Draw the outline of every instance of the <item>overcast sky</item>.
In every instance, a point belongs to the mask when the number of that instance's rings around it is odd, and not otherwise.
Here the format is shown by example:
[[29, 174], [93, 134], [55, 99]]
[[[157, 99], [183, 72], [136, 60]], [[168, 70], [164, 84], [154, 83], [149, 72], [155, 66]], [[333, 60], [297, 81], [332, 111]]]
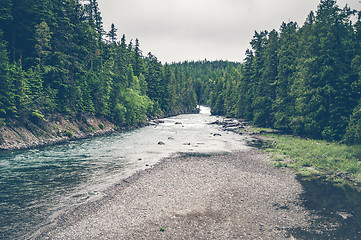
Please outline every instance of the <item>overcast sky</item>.
[[[127, 41], [138, 38], [144, 56], [150, 52], [163, 62], [175, 62], [187, 60], [218, 60], [243, 61], [245, 50], [250, 47], [249, 43], [255, 31], [278, 29], [282, 22], [294, 21], [302, 26], [310, 11], [316, 11], [320, 0], [98, 0], [103, 19], [105, 29], [108, 31], [112, 22], [118, 30], [118, 37], [125, 33]], [[357, 0], [338, 0], [338, 5], [343, 6], [347, 4], [355, 9], [361, 9], [361, 3]]]

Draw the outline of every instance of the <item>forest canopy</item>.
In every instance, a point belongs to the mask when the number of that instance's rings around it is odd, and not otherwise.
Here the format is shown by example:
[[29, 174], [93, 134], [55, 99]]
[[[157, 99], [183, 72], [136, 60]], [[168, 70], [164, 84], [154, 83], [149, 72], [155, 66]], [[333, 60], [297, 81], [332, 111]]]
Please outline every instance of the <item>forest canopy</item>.
[[348, 143], [361, 143], [361, 102], [360, 98], [361, 88], [361, 12], [351, 9], [347, 6], [340, 8], [334, 0], [322, 0], [316, 12], [311, 12], [302, 26], [294, 22], [282, 23], [280, 29], [276, 30], [256, 32], [250, 42], [252, 48], [246, 52], [246, 57], [243, 64], [238, 67], [230, 66], [202, 84], [206, 87], [205, 93], [211, 106], [212, 113], [247, 119], [259, 126], [279, 129], [295, 134], [313, 138], [321, 138], [329, 140], [344, 141]]
[[183, 74], [181, 69], [172, 69], [166, 65], [162, 65], [151, 52], [144, 56], [140, 48], [140, 44], [138, 39], [127, 42], [124, 34], [119, 41], [116, 27], [113, 23], [109, 32], [104, 31], [101, 13], [96, 0], [81, 1], [77, 0], [0, 0], [0, 122], [23, 121], [57, 113], [73, 116], [88, 114], [109, 118], [120, 126], [139, 125], [149, 118], [179, 113], [197, 111], [197, 101], [192, 81]]
[[121, 35], [112, 23], [109, 33], [104, 30], [101, 14], [96, 0], [81, 1], [77, 0], [0, 0], [0, 125], [8, 122], [41, 119], [45, 116], [58, 113], [73, 116], [89, 114], [108, 118], [120, 126], [139, 125], [153, 117], [196, 111], [198, 104], [209, 104], [214, 114], [246, 119], [259, 126], [276, 128], [293, 134], [336, 141], [342, 141], [352, 144], [361, 142], [361, 13], [346, 6], [341, 9], [334, 0], [322, 0], [316, 12], [310, 12], [302, 26], [292, 21], [282, 23], [279, 30], [255, 32], [243, 63], [236, 63], [225, 61], [205, 61], [163, 64], [151, 53], [143, 55], [138, 39], [126, 41], [125, 35]]

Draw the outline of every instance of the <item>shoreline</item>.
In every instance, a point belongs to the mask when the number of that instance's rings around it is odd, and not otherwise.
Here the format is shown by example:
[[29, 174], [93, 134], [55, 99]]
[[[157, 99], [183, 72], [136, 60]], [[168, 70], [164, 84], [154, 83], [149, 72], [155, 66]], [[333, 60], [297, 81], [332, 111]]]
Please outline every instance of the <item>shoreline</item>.
[[300, 196], [303, 190], [294, 173], [287, 169], [277, 169], [270, 164], [271, 160], [264, 154], [254, 149], [216, 155], [190, 154], [166, 158], [148, 169], [140, 171], [121, 181], [105, 192], [104, 198], [84, 204], [60, 217], [56, 221], [34, 233], [29, 239], [180, 239], [252, 239], [260, 237], [264, 239], [292, 239], [292, 229], [309, 227], [310, 213], [302, 207]]
[[341, 183], [356, 189], [361, 190], [361, 186], [360, 158], [361, 151], [359, 151], [359, 145], [348, 145], [337, 142], [328, 142], [324, 140], [303, 138], [298, 136], [284, 134], [279, 130], [267, 128], [258, 128], [253, 126], [247, 121], [230, 118], [212, 123], [222, 126], [222, 130], [233, 132], [237, 134], [246, 134], [255, 139], [249, 145], [268, 153], [268, 154], [274, 161], [276, 167], [293, 169], [302, 177], [311, 179], [314, 178], [321, 179], [323, 178], [332, 183], [337, 184]]
[[[146, 126], [159, 124], [160, 120], [156, 117], [149, 119], [141, 124], [125, 127], [119, 127], [110, 120], [103, 117], [97, 117], [93, 115], [85, 114], [80, 117], [76, 117], [59, 114], [55, 114], [44, 117], [44, 119], [33, 122], [29, 120], [25, 120], [24, 122], [15, 122], [9, 125], [6, 124], [0, 127], [0, 152], [31, 149], [60, 144], [80, 139], [85, 139], [99, 136], [103, 136], [117, 132], [122, 132], [140, 128]], [[195, 114], [200, 112], [198, 111], [179, 111], [177, 114], [161, 116], [161, 119], [182, 114]]]
[[74, 118], [64, 115], [56, 114], [48, 117], [48, 118], [36, 123], [30, 121], [26, 121], [22, 123], [15, 123], [10, 126], [6, 125], [0, 128], [0, 151], [5, 152], [15, 150], [23, 150], [36, 148], [59, 144], [78, 139], [82, 139], [114, 133], [116, 128], [115, 124], [104, 118], [95, 117], [90, 115], [88, 116], [85, 115], [79, 118]]

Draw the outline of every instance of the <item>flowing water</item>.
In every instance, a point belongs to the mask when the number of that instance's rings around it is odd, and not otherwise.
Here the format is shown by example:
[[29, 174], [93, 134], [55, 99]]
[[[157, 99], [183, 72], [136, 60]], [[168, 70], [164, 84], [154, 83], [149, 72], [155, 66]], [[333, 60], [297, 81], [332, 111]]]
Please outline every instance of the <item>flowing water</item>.
[[[212, 153], [245, 149], [247, 144], [257, 147], [260, 143], [250, 138], [232, 133], [221, 131], [217, 125], [206, 124], [221, 119], [210, 115], [209, 108], [201, 107], [201, 114], [187, 114], [164, 119], [164, 123], [154, 126], [150, 126], [132, 131], [88, 139], [75, 141], [60, 145], [22, 151], [0, 152], [0, 239], [23, 239], [44, 223], [48, 222], [65, 212], [79, 205], [102, 197], [104, 192], [110, 187], [139, 170], [146, 169], [157, 163], [160, 159], [180, 152], [201, 153]], [[299, 179], [305, 190], [301, 197], [305, 199], [305, 207], [318, 216], [311, 229], [290, 229], [290, 233], [298, 239], [360, 239], [361, 231], [361, 193], [353, 188], [334, 185], [319, 179], [307, 180]]]
[[[150, 167], [163, 158], [179, 152], [186, 152], [207, 153], [229, 151], [246, 148], [246, 137], [232, 133], [222, 132], [218, 126], [206, 124], [217, 120], [216, 116], [211, 116], [209, 108], [201, 107], [201, 114], [187, 114], [164, 119], [164, 123], [154, 126], [150, 126], [127, 132], [89, 139], [70, 142], [66, 144], [30, 150], [6, 152], [0, 153], [0, 239], [22, 239], [25, 235], [34, 231], [44, 221], [52, 218], [80, 204], [102, 197], [102, 193], [111, 186], [139, 170]], [[161, 141], [164, 145], [159, 144]]]

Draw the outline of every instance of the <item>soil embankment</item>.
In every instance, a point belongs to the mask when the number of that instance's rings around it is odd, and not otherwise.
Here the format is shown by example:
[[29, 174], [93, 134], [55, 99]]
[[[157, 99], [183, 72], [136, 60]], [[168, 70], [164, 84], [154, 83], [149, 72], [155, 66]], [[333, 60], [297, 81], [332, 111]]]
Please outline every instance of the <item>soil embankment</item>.
[[6, 125], [0, 128], [0, 150], [11, 150], [32, 148], [59, 143], [75, 139], [90, 137], [114, 132], [116, 126], [108, 120], [102, 118], [98, 118], [94, 116], [84, 116], [77, 118], [73, 118], [60, 115], [53, 115], [51, 117], [33, 122], [29, 120], [22, 123], [15, 123], [10, 125]]
[[[118, 130], [127, 130], [147, 125], [157, 125], [161, 122], [156, 118], [148, 122], [146, 122], [133, 126], [124, 127], [119, 129], [114, 123], [103, 117], [97, 117], [92, 115], [86, 114], [76, 117], [59, 114], [55, 114], [46, 117], [31, 119], [20, 121], [10, 121], [10, 124], [4, 124], [4, 121], [0, 122], [0, 150], [14, 150], [34, 148], [43, 146], [52, 145], [59, 143], [66, 142], [70, 140], [86, 138], [95, 136], [99, 136], [114, 132]], [[177, 114], [194, 113], [198, 113], [199, 111], [178, 110]]]
[[302, 187], [296, 180], [294, 174], [287, 170], [272, 167], [270, 159], [266, 155], [255, 150], [251, 149], [228, 154], [204, 156], [198, 156], [190, 155], [165, 159], [150, 169], [139, 172], [115, 186], [107, 192], [106, 197], [95, 202], [83, 205], [61, 217], [50, 226], [40, 229], [31, 239], [286, 239], [293, 238], [289, 230], [293, 228], [307, 228], [310, 215], [301, 205], [299, 195], [302, 191]]

